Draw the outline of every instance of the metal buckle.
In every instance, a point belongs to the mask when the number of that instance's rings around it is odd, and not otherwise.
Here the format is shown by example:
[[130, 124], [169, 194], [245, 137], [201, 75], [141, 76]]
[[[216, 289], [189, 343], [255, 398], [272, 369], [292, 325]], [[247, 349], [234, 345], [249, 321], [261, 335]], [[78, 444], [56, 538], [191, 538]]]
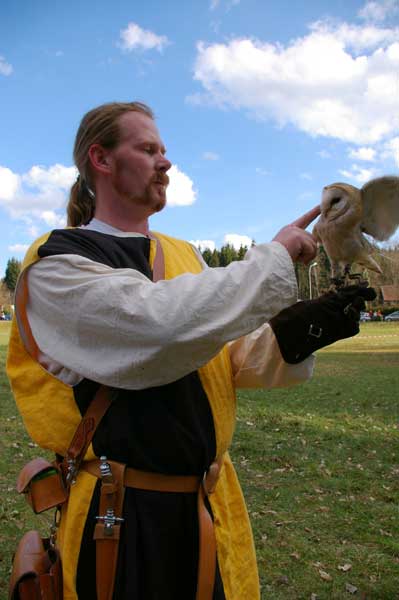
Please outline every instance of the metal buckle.
[[323, 331], [322, 328], [319, 327], [312, 324], [311, 324], [309, 328], [308, 335], [310, 335], [314, 337], [319, 338], [321, 337]]
[[[115, 525], [123, 523], [125, 519], [121, 517], [116, 517], [115, 513], [113, 508], [107, 508], [104, 516], [96, 516], [96, 520], [104, 524], [104, 536], [109, 537], [113, 537], [113, 529]], [[99, 467], [102, 480], [104, 481], [113, 482], [112, 472], [111, 468], [107, 460], [107, 457], [103, 455], [100, 458], [100, 465]]]
[[100, 470], [101, 478], [110, 477], [112, 477], [112, 473], [111, 468], [108, 462], [107, 461], [107, 457], [105, 456], [101, 456], [100, 459], [100, 467], [99, 465]]
[[76, 483], [76, 479], [78, 471], [75, 458], [67, 458], [68, 467], [67, 468], [67, 472], [65, 478], [67, 484], [69, 485], [73, 485]]
[[117, 524], [123, 523], [125, 519], [121, 517], [116, 517], [113, 509], [107, 509], [105, 516], [96, 516], [96, 520], [104, 524], [104, 535], [108, 537], [113, 537], [113, 527]]

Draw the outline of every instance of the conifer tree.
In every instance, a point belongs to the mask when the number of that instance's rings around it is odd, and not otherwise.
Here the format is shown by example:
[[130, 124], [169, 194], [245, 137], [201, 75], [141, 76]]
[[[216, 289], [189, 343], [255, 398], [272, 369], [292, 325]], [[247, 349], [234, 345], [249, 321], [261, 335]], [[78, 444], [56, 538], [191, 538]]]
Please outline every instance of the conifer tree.
[[5, 272], [5, 276], [3, 280], [9, 290], [13, 292], [15, 289], [18, 277], [21, 270], [21, 261], [17, 260], [17, 259], [13, 257], [8, 260]]
[[203, 258], [207, 265], [209, 265], [211, 260], [212, 254], [211, 250], [209, 248], [205, 248], [205, 250], [201, 252]]
[[210, 267], [219, 267], [220, 265], [219, 258], [219, 254], [217, 250], [215, 249], [212, 253], [209, 264]]

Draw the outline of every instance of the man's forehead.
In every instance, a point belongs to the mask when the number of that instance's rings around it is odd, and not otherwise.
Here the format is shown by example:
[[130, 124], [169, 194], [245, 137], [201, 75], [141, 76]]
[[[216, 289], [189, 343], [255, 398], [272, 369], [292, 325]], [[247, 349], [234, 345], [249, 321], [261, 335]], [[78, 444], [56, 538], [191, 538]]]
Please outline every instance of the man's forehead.
[[148, 116], [142, 113], [133, 111], [130, 111], [122, 115], [119, 120], [120, 131], [122, 139], [133, 138], [139, 141], [155, 141], [160, 142], [160, 135], [154, 120]]

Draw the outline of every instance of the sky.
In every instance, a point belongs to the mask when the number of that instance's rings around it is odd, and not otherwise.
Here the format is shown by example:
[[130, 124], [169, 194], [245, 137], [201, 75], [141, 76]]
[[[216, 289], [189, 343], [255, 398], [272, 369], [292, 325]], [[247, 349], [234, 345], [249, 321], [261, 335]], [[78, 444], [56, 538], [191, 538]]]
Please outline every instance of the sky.
[[140, 100], [153, 108], [171, 166], [167, 207], [152, 219], [151, 228], [210, 248], [270, 241], [278, 230], [320, 202], [322, 187], [340, 180], [359, 187], [373, 177], [399, 173], [399, 0], [145, 0], [68, 0], [0, 0], [0, 276], [4, 275], [7, 260], [13, 256], [21, 260], [28, 246], [42, 233], [65, 225], [65, 211], [69, 190], [77, 175], [72, 158], [73, 141], [81, 119], [88, 110], [106, 102]]

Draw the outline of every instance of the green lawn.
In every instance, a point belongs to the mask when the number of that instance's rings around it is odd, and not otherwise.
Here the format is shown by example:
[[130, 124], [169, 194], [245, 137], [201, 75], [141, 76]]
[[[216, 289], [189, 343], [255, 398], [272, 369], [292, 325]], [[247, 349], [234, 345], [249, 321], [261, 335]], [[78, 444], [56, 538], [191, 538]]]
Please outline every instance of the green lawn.
[[[398, 405], [399, 323], [364, 323], [359, 336], [318, 352], [315, 374], [310, 382], [290, 389], [241, 391], [239, 397], [237, 429], [232, 453], [246, 496], [254, 530], [262, 588], [262, 599], [279, 600], [303, 599], [312, 600], [356, 598], [399, 600], [399, 409]], [[37, 526], [38, 520], [14, 491], [15, 478], [20, 466], [41, 451], [34, 447], [24, 432], [11, 397], [3, 369], [9, 325], [0, 321], [1, 464], [0, 469], [1, 503], [0, 598], [5, 600], [10, 557], [17, 540], [26, 529]]]

